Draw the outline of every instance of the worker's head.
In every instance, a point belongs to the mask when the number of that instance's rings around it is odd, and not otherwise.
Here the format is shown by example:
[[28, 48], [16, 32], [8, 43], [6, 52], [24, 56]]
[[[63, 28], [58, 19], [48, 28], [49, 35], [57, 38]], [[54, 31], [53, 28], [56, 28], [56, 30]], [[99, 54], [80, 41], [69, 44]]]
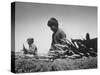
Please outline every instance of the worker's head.
[[34, 39], [32, 38], [28, 38], [27, 41], [30, 46], [32, 43], [34, 43]]
[[56, 30], [57, 32], [58, 26], [58, 20], [55, 19], [57, 18], [52, 18], [54, 17], [50, 18], [49, 22], [48, 20], [48, 25], [51, 29], [51, 30], [55, 32]]

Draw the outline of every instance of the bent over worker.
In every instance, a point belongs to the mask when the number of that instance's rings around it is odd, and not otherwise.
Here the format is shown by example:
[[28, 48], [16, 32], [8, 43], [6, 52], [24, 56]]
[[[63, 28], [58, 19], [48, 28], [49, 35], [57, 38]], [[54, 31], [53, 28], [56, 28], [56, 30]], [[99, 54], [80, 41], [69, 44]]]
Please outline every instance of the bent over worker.
[[[52, 37], [51, 49], [56, 50], [57, 46], [64, 45], [66, 44], [66, 36], [65, 32], [61, 29], [59, 27], [58, 20], [57, 19], [52, 17], [53, 18], [49, 18], [51, 19], [49, 20], [47, 25], [48, 25], [53, 32]], [[60, 47], [59, 46], [59, 48], [60, 48]]]

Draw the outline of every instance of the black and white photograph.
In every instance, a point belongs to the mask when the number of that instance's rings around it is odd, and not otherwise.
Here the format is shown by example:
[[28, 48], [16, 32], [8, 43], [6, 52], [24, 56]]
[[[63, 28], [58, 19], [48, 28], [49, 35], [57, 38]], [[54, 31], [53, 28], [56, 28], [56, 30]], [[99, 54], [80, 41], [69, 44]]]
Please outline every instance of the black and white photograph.
[[42, 3], [26, 2], [12, 2], [11, 5], [11, 72], [16, 73], [26, 73], [41, 72], [60, 71], [76, 70], [91, 69], [97, 69], [98, 67], [97, 61], [98, 53], [98, 34], [97, 15], [97, 7], [95, 6], [85, 6], [77, 5], [57, 4]]

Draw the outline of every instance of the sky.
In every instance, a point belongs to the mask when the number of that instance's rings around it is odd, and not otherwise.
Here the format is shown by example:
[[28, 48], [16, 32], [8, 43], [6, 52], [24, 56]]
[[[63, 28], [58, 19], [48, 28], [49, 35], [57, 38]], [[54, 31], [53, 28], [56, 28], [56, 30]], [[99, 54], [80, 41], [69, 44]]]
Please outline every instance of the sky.
[[48, 20], [52, 17], [54, 17], [58, 20], [59, 24], [59, 27], [66, 33], [67, 39], [74, 38], [72, 39], [76, 39], [85, 38], [87, 32], [90, 33], [90, 38], [94, 38], [97, 37], [97, 7], [89, 6], [83, 6], [65, 5], [44, 4], [34, 3], [30, 3], [16, 2], [15, 15], [15, 51], [20, 51], [22, 49], [23, 45], [27, 38], [33, 37], [34, 39], [34, 43], [37, 47], [38, 49], [38, 53], [47, 53], [49, 50], [51, 45], [52, 37], [52, 33], [53, 33], [47, 25]]

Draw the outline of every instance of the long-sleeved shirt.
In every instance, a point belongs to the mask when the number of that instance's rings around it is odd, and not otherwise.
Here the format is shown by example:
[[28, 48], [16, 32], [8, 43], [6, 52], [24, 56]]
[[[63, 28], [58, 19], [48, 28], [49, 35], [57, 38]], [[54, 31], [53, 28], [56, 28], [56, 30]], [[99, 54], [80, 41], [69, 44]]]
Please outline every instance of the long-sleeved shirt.
[[37, 47], [33, 44], [30, 45], [26, 42], [24, 42], [23, 47], [23, 49], [27, 49], [25, 50], [32, 52], [37, 52]]
[[52, 42], [51, 47], [54, 47], [55, 44], [65, 45], [66, 41], [66, 35], [63, 30], [59, 29], [58, 29], [56, 33], [53, 33], [52, 38]]

